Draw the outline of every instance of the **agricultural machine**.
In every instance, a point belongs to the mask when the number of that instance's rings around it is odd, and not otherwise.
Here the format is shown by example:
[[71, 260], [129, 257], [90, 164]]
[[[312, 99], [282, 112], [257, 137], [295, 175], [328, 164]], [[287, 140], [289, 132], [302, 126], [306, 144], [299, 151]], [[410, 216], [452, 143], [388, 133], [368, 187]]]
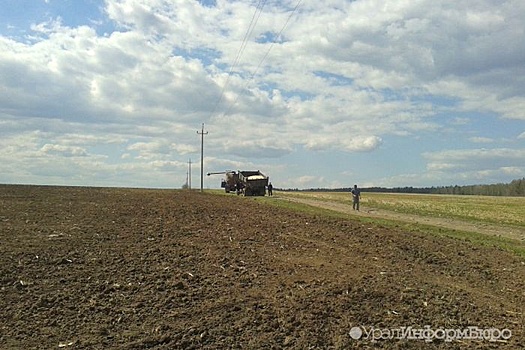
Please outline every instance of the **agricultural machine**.
[[224, 188], [226, 193], [234, 192], [238, 194], [243, 194], [246, 196], [264, 196], [266, 193], [266, 187], [268, 184], [269, 178], [258, 170], [256, 171], [233, 171], [215, 172], [207, 173], [208, 176], [212, 175], [221, 174], [226, 175], [221, 181], [221, 188]]

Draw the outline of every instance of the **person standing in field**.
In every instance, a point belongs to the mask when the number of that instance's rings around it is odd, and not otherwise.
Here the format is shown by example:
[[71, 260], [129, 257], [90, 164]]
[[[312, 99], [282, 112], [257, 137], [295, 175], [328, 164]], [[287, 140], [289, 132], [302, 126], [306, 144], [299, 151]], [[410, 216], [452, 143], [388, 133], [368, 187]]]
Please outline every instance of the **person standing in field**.
[[267, 187], [268, 189], [268, 194], [269, 196], [273, 196], [273, 186], [271, 182], [270, 182]]
[[360, 190], [358, 189], [357, 185], [354, 185], [354, 187], [351, 191], [353, 207], [353, 211], [354, 210], [360, 211], [359, 210]]

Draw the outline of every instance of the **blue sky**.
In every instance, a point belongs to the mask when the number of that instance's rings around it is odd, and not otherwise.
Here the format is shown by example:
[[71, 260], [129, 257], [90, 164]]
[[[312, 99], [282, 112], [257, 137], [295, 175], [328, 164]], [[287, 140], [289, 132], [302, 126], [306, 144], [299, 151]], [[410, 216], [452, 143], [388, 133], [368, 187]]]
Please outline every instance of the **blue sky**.
[[[200, 139], [196, 132], [206, 123], [204, 171], [259, 169], [270, 176], [275, 186], [289, 188], [369, 186], [433, 186], [507, 182], [525, 176], [525, 5], [522, 1], [481, 1], [467, 3], [454, 1], [312, 0], [258, 1], [204, 0], [0, 0], [0, 183], [12, 183], [179, 188], [186, 182], [189, 158], [192, 162], [193, 186], [199, 183]], [[220, 176], [204, 178], [206, 188], [218, 188]]]

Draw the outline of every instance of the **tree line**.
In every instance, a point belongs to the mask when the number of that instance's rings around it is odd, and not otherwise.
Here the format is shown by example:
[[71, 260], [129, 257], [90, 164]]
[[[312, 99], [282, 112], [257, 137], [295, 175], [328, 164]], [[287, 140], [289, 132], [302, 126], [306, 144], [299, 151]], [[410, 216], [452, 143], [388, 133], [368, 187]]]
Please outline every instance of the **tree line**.
[[[513, 180], [509, 183], [469, 185], [461, 186], [456, 185], [452, 186], [424, 187], [396, 187], [392, 188], [374, 187], [361, 188], [361, 192], [403, 193], [426, 194], [442, 194], [465, 195], [505, 196], [525, 196], [525, 178]], [[279, 189], [286, 191], [302, 191], [337, 192], [349, 192], [352, 188], [325, 189], [321, 188], [314, 189], [307, 189], [303, 190], [295, 189]]]
[[509, 183], [503, 183], [483, 185], [453, 186], [440, 187], [434, 188], [434, 192], [430, 193], [445, 194], [472, 195], [503, 196], [525, 196], [525, 178], [513, 180]]

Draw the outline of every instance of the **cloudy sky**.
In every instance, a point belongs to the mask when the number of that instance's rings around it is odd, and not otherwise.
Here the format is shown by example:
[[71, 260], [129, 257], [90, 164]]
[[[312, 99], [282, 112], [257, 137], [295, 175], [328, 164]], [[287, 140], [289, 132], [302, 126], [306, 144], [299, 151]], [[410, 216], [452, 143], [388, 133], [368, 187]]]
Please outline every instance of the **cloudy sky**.
[[[260, 170], [269, 176], [276, 187], [295, 188], [364, 186], [431, 186], [507, 182], [525, 176], [525, 2], [521, 0], [436, 1], [430, 0], [35, 0], [0, 0], [0, 183], [180, 188], [186, 182], [189, 159], [192, 163], [192, 186], [200, 184], [200, 129], [205, 122], [204, 171]], [[205, 177], [205, 188], [218, 188], [220, 176]]]

